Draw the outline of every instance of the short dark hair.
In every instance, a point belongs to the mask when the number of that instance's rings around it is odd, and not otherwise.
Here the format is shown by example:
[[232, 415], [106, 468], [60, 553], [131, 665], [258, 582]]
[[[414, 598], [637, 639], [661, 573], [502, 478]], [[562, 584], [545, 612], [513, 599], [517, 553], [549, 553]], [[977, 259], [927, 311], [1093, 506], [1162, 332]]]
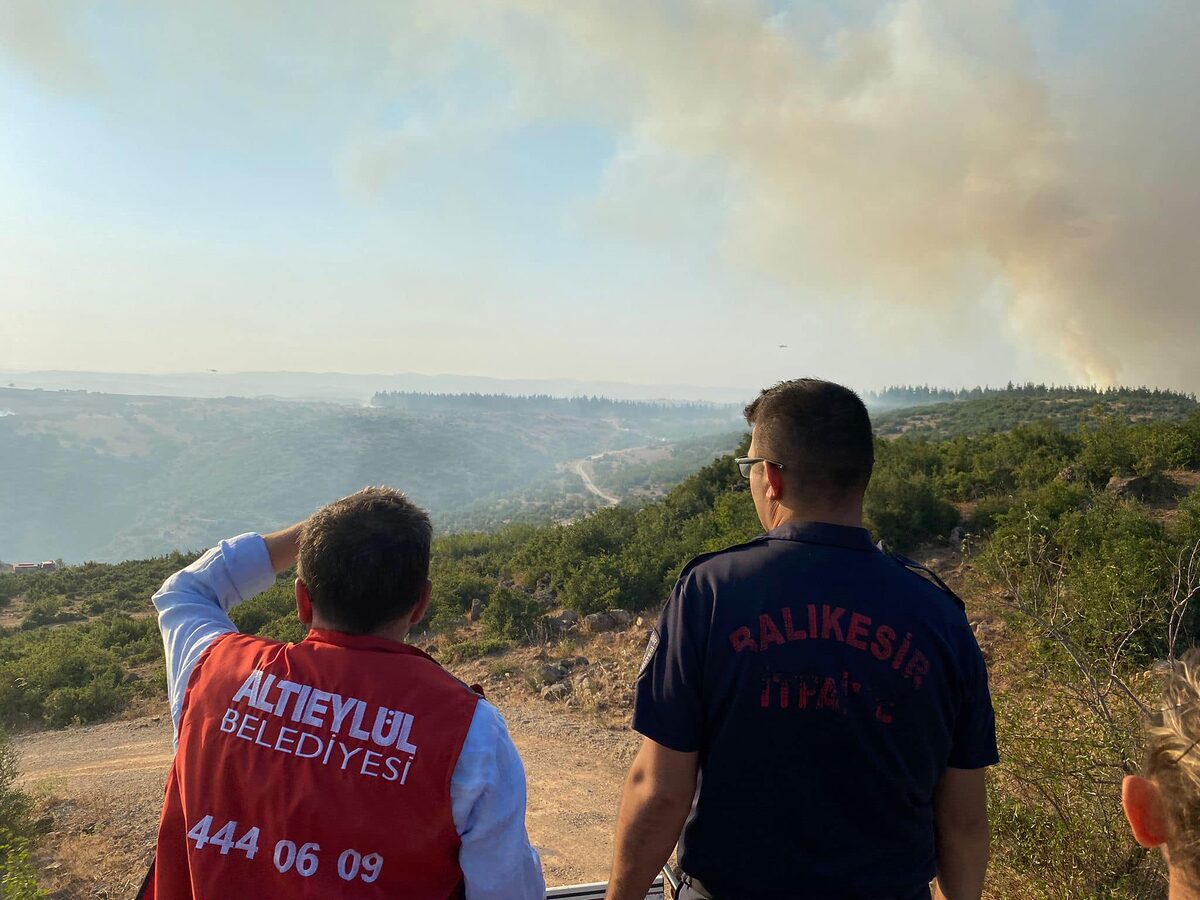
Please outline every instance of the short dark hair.
[[753, 427], [759, 454], [785, 465], [785, 473], [798, 475], [792, 483], [801, 496], [836, 502], [867, 489], [874, 463], [874, 437], [868, 413], [861, 399], [852, 390], [834, 383], [812, 378], [802, 378], [779, 383], [765, 390], [743, 410], [747, 421]]
[[369, 634], [410, 612], [419, 601], [429, 574], [432, 527], [428, 514], [400, 492], [386, 487], [370, 487], [319, 509], [304, 525], [299, 547], [298, 574], [307, 587], [313, 607], [334, 629], [354, 634]]

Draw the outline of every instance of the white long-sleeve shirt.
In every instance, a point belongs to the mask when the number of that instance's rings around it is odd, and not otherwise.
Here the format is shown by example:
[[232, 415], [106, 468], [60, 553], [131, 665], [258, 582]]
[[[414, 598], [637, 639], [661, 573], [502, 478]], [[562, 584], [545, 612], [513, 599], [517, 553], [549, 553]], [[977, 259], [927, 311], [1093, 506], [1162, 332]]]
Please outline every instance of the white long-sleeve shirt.
[[[479, 700], [450, 783], [453, 820], [461, 841], [459, 862], [464, 874], [467, 900], [541, 900], [546, 894], [539, 856], [529, 842], [525, 827], [526, 783], [523, 766], [500, 712], [485, 700]], [[165, 649], [169, 700], [177, 739], [184, 696], [193, 669], [206, 648], [221, 635], [237, 630], [227, 611], [274, 585], [275, 576], [263, 538], [250, 532], [222, 542], [183, 570], [169, 577], [154, 597]]]

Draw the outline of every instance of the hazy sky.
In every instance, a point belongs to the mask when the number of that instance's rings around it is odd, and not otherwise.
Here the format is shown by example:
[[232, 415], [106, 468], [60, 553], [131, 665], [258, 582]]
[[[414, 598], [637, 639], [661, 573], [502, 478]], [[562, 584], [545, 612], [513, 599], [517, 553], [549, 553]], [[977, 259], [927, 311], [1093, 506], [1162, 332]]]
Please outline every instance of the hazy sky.
[[956, 385], [1031, 379], [1142, 383], [1200, 390], [1200, 173], [1200, 2], [918, 0], [888, 3], [510, 0], [302, 3], [252, 0], [157, 3], [0, 0], [0, 369], [408, 371], [751, 386], [801, 374], [820, 374], [864, 387], [917, 380]]

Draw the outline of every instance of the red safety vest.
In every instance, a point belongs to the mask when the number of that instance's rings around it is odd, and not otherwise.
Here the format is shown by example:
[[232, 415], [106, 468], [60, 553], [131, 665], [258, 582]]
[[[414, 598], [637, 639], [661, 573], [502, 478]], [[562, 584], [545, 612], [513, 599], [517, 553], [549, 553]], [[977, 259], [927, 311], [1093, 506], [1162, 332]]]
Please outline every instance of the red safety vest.
[[185, 695], [176, 757], [168, 778], [154, 867], [143, 896], [167, 900], [186, 898], [394, 898], [442, 900], [463, 895], [463, 875], [458, 863], [459, 839], [451, 812], [450, 782], [479, 697], [419, 649], [390, 640], [314, 630], [298, 645], [233, 633], [214, 641], [198, 662]]

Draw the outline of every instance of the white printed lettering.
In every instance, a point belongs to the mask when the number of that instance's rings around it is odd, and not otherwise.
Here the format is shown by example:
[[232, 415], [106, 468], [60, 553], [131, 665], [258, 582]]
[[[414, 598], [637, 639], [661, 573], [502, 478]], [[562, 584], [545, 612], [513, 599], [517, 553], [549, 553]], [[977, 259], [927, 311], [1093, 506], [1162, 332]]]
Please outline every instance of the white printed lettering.
[[395, 757], [388, 757], [385, 761], [385, 766], [387, 773], [382, 776], [384, 780], [389, 782], [398, 780], [400, 776], [399, 767], [402, 761]]
[[229, 733], [236, 730], [239, 714], [237, 710], [227, 708], [220, 725], [220, 731]]
[[313, 689], [309, 697], [302, 720], [303, 723], [315, 727], [324, 727], [323, 717], [328, 711], [327, 703], [333, 695], [320, 689]]
[[319, 864], [319, 859], [315, 853], [321, 849], [320, 844], [309, 842], [302, 845], [297, 853], [295, 871], [303, 877], [310, 877], [317, 871]]
[[252, 702], [255, 697], [257, 692], [257, 688], [262, 676], [262, 671], [257, 669], [252, 671], [232, 698], [232, 703], [236, 703], [240, 700], [249, 698]]
[[403, 713], [404, 719], [399, 736], [395, 745], [396, 749], [412, 754], [416, 754], [418, 748], [413, 744], [411, 744], [408, 740], [414, 718], [411, 714]]
[[283, 746], [285, 741], [288, 741], [288, 749], [294, 743], [294, 739], [286, 737], [286, 734], [294, 735], [298, 733], [296, 730], [286, 727], [281, 727], [279, 734], [278, 734], [274, 745], [274, 749], [281, 752], [292, 752]]
[[331, 699], [333, 712], [332, 729], [332, 734], [338, 734], [342, 724], [347, 717], [352, 711], [359, 701], [351, 697], [343, 698], [338, 694], [333, 694]]
[[275, 674], [267, 674], [263, 680], [255, 696], [250, 701], [250, 705], [255, 708], [268, 713], [273, 712], [274, 707], [274, 703], [267, 699], [270, 690], [276, 678]]
[[349, 736], [356, 739], [365, 741], [369, 739], [371, 735], [362, 729], [362, 725], [366, 709], [366, 705], [365, 701], [357, 700], [349, 732]]
[[[319, 738], [309, 733], [305, 732], [300, 734], [295, 751], [294, 755], [301, 758], [313, 758], [320, 756], [325, 747], [324, 742]], [[305, 739], [310, 740], [316, 744], [316, 749], [311, 753], [307, 753], [303, 752], [303, 748]]]
[[215, 833], [210, 836], [209, 843], [221, 847], [220, 851], [221, 855], [227, 855], [233, 847], [235, 842], [236, 821], [230, 820]]
[[260, 720], [258, 717], [247, 714], [243, 717], [241, 725], [237, 728], [236, 737], [252, 742], [253, 738], [249, 733]]
[[341, 879], [347, 881], [353, 880], [357, 876], [361, 866], [361, 854], [352, 849], [347, 849], [338, 857], [338, 874]]
[[294, 705], [292, 714], [290, 718], [294, 722], [299, 722], [303, 714], [308, 697], [312, 690], [311, 686], [307, 685], [301, 685], [297, 698]]
[[360, 877], [363, 882], [369, 884], [375, 882], [378, 878], [380, 874], [384, 860], [380, 853], [375, 852], [366, 855], [362, 860], [362, 867], [364, 874]]
[[281, 680], [278, 684], [280, 695], [274, 707], [274, 714], [277, 716], [284, 716], [286, 709], [288, 700], [300, 690], [301, 686], [293, 682], [285, 680]]
[[371, 750], [365, 750], [360, 773], [365, 776], [378, 777], [377, 771], [369, 771], [370, 768], [378, 769], [379, 765], [379, 760], [383, 758], [382, 754]]
[[355, 748], [349, 752], [347, 747], [339, 742], [339, 748], [343, 756], [343, 761], [341, 766], [341, 770], [345, 770], [350, 760], [358, 753], [362, 752], [363, 748]]
[[403, 713], [382, 707], [377, 712], [371, 734], [372, 740], [379, 746], [388, 747], [397, 739], [403, 720]]

